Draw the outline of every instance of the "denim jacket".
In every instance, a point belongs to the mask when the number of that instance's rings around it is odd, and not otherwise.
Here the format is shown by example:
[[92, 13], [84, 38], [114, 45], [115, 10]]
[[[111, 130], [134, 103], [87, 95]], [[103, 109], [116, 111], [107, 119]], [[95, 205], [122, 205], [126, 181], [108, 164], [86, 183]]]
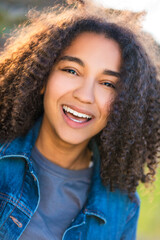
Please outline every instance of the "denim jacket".
[[[29, 223], [39, 204], [40, 198], [39, 182], [32, 166], [31, 155], [31, 151], [37, 138], [40, 127], [41, 121], [38, 121], [25, 137], [20, 137], [10, 142], [8, 142], [0, 146], [0, 239], [7, 240], [14, 240], [19, 239], [24, 230]], [[94, 149], [94, 171], [92, 181], [92, 183], [86, 204], [63, 234], [63, 240], [132, 240], [136, 239], [136, 235], [137, 221], [139, 213], [139, 199], [137, 193], [134, 196], [132, 201], [128, 198], [127, 194], [123, 193], [117, 189], [115, 192], [110, 192], [108, 187], [104, 187], [101, 182], [100, 173], [100, 161], [97, 147], [95, 144]]]

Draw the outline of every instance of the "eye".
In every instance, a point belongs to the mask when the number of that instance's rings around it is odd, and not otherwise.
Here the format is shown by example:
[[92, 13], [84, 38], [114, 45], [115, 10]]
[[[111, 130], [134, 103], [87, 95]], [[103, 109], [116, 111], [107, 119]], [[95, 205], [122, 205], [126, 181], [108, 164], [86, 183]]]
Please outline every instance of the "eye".
[[115, 85], [109, 82], [102, 82], [102, 85], [105, 85], [106, 87], [110, 87], [114, 89], [116, 88]]
[[69, 73], [73, 75], [77, 75], [78, 77], [78, 73], [73, 69], [67, 68], [61, 70]]

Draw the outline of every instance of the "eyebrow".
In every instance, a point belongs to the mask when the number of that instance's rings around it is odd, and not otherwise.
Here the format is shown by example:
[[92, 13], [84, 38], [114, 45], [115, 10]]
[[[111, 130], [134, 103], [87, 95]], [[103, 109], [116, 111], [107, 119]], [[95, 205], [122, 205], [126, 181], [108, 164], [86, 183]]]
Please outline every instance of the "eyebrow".
[[59, 61], [68, 60], [66, 61], [76, 62], [77, 63], [83, 67], [84, 67], [84, 64], [82, 60], [76, 57], [68, 56], [62, 56], [59, 60]]
[[[68, 61], [75, 62], [82, 66], [83, 68], [85, 65], [82, 60], [76, 57], [74, 57], [66, 55], [67, 56], [63, 56], [58, 60], [61, 61], [66, 61], [64, 60]], [[103, 73], [105, 75], [115, 76], [115, 77], [119, 78], [120, 77], [120, 73], [115, 71], [109, 70], [104, 70]]]
[[114, 76], [118, 78], [120, 78], [121, 74], [118, 72], [110, 70], [104, 70], [103, 74], [106, 75]]

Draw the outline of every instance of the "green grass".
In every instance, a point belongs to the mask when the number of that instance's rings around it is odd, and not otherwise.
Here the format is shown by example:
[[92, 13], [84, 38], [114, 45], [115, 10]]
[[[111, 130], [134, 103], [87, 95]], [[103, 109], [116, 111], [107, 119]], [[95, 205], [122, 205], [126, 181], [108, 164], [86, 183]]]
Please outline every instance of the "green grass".
[[138, 226], [138, 240], [160, 240], [160, 168], [157, 173], [157, 177], [153, 187], [146, 188], [141, 184], [138, 189], [138, 192], [140, 196], [141, 201], [141, 205], [140, 216]]

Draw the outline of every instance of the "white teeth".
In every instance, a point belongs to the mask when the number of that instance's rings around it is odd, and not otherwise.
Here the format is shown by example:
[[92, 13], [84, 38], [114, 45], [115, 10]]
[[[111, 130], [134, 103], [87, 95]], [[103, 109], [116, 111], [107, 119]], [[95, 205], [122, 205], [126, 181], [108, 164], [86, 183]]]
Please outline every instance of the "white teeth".
[[70, 113], [74, 115], [75, 116], [81, 117], [84, 118], [90, 119], [93, 117], [91, 116], [86, 114], [80, 113], [66, 106], [63, 106], [63, 108], [65, 111]]

